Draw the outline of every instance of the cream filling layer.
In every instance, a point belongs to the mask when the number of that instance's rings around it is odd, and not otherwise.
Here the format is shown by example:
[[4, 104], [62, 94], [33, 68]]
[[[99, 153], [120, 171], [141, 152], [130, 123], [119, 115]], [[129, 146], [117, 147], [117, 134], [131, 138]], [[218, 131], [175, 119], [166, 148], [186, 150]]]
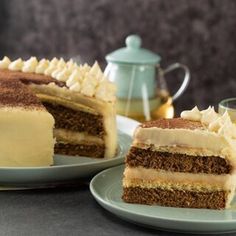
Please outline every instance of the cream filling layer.
[[141, 167], [137, 167], [133, 168], [129, 167], [126, 167], [124, 173], [123, 186], [126, 187], [138, 186], [147, 187], [153, 187], [161, 186], [164, 188], [179, 188], [200, 189], [198, 190], [205, 189], [213, 189], [234, 190], [235, 188], [235, 184], [236, 182], [235, 175], [224, 174], [224, 175], [200, 174], [196, 174], [175, 172], [171, 172], [162, 170], [148, 169]]
[[94, 136], [88, 134], [84, 132], [76, 132], [70, 131], [63, 129], [54, 129], [54, 135], [56, 138], [57, 142], [69, 143], [73, 144], [86, 143], [100, 144], [100, 145], [104, 144], [104, 140], [101, 138]]
[[208, 150], [214, 155], [223, 157], [228, 156], [232, 158], [236, 159], [236, 141], [227, 139], [225, 137], [213, 132], [210, 132], [206, 130], [194, 129], [196, 130], [180, 129], [164, 129], [155, 127], [149, 128], [143, 128], [139, 127], [135, 133], [133, 145], [136, 145], [140, 143], [150, 145], [152, 144], [157, 147], [168, 146], [176, 147], [175, 146], [191, 148], [195, 148], [204, 150]]

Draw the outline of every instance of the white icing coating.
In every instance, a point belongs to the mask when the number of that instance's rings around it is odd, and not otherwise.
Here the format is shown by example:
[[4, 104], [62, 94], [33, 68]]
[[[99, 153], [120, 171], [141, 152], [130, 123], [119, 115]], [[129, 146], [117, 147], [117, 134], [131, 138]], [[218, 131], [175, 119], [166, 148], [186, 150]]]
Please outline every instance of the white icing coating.
[[86, 96], [93, 97], [104, 101], [111, 102], [115, 101], [115, 94], [116, 90], [115, 85], [107, 80], [97, 62], [92, 65], [92, 67], [87, 64], [79, 65], [71, 59], [67, 62], [62, 58], [59, 59], [55, 57], [51, 60], [41, 59], [39, 62], [36, 57], [32, 57], [28, 60], [24, 61], [20, 58], [12, 62], [11, 62], [9, 58], [5, 57], [0, 61], [0, 69], [7, 69], [15, 71], [19, 71], [32, 73], [43, 74], [51, 77], [60, 81], [66, 82], [67, 87], [71, 90], [75, 92], [79, 92]]
[[21, 58], [18, 59], [14, 61], [9, 64], [8, 69], [14, 71], [21, 71], [23, 66], [23, 62]]
[[5, 56], [4, 57], [1, 61], [0, 59], [0, 69], [8, 69], [8, 67], [11, 62], [9, 58]]
[[226, 112], [222, 115], [216, 113], [213, 107], [209, 107], [209, 108], [205, 110], [199, 111], [197, 107], [196, 107], [189, 111], [183, 111], [180, 116], [184, 119], [199, 121], [206, 126], [207, 130], [214, 132], [220, 135], [225, 137], [225, 139], [236, 139], [236, 126], [231, 120], [227, 112]]

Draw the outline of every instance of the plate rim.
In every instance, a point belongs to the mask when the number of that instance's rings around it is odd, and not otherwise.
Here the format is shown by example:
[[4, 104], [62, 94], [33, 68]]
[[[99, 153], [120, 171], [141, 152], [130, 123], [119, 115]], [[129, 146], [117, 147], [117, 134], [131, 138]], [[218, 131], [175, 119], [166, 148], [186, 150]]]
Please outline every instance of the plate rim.
[[[164, 217], [160, 215], [156, 217], [155, 216], [151, 216], [147, 214], [143, 213], [143, 214], [136, 212], [128, 210], [125, 208], [115, 205], [114, 206], [111, 202], [107, 201], [100, 196], [95, 189], [94, 185], [97, 180], [97, 179], [102, 178], [103, 175], [111, 172], [115, 169], [124, 168], [124, 164], [121, 164], [121, 165], [109, 168], [102, 171], [95, 175], [90, 182], [89, 187], [92, 194], [96, 201], [101, 202], [105, 205], [110, 208], [114, 208], [119, 211], [122, 212], [137, 216], [149, 218], [149, 219], [162, 220], [174, 222], [188, 223], [197, 224], [210, 224], [208, 223], [215, 224], [229, 224], [236, 223], [236, 219], [234, 220], [224, 220], [226, 221], [218, 220], [213, 220], [215, 221], [209, 220], [199, 220], [191, 219], [193, 220], [187, 219], [181, 219], [168, 217]], [[196, 209], [186, 208], [188, 209], [201, 211], [201, 209]], [[219, 211], [215, 210], [205, 209], [203, 210], [212, 211]], [[167, 207], [161, 206], [157, 206], [160, 207], [166, 208]], [[135, 205], [140, 205], [141, 207], [141, 204], [132, 204]], [[234, 233], [236, 231], [236, 227], [235, 225], [235, 229]], [[218, 210], [220, 211], [224, 211], [226, 210]], [[125, 203], [123, 204], [127, 204], [129, 203]], [[114, 212], [111, 213], [115, 214]]]

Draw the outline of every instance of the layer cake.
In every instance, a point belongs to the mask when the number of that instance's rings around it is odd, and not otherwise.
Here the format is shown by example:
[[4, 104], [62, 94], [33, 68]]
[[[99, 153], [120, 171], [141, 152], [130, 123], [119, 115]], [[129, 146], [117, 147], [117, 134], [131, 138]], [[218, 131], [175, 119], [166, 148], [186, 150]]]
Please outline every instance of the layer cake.
[[148, 204], [151, 205], [155, 204], [164, 206], [197, 208], [222, 209], [229, 207], [234, 194], [235, 187], [236, 159], [236, 127], [231, 121], [227, 113], [222, 116], [216, 113], [211, 107], [206, 110], [199, 111], [196, 107], [190, 111], [183, 111], [180, 118], [166, 119], [161, 119], [144, 123], [137, 128], [134, 137], [133, 143], [126, 157], [126, 164], [123, 181], [123, 201], [130, 203]]
[[39, 100], [41, 104], [55, 119], [55, 124], [54, 135], [56, 139], [55, 152], [59, 154], [87, 156], [101, 158], [110, 158], [114, 157], [117, 146], [116, 116], [115, 101], [115, 86], [105, 78], [97, 62], [91, 67], [87, 65], [79, 65], [71, 60], [66, 62], [62, 59], [53, 58], [52, 60], [43, 59], [39, 60], [33, 56], [28, 60], [24, 61], [20, 59], [13, 61], [5, 57], [0, 62], [0, 79], [11, 81], [18, 81], [23, 84], [27, 85], [30, 90]]

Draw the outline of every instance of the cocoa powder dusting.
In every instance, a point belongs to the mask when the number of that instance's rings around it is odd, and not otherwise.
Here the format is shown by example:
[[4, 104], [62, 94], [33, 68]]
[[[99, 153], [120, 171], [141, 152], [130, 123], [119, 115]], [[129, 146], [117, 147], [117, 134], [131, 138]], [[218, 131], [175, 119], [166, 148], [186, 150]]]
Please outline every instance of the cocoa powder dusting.
[[29, 108], [45, 109], [42, 105], [38, 98], [28, 89], [28, 87], [18, 80], [17, 80], [0, 79], [0, 106], [20, 107]]
[[144, 122], [144, 123], [140, 125], [143, 128], [150, 128], [155, 127], [165, 129], [179, 129], [183, 128], [184, 129], [188, 129], [193, 130], [199, 128], [203, 128], [203, 126], [200, 122], [196, 121], [187, 120], [180, 118], [166, 119], [163, 118], [153, 121]]

